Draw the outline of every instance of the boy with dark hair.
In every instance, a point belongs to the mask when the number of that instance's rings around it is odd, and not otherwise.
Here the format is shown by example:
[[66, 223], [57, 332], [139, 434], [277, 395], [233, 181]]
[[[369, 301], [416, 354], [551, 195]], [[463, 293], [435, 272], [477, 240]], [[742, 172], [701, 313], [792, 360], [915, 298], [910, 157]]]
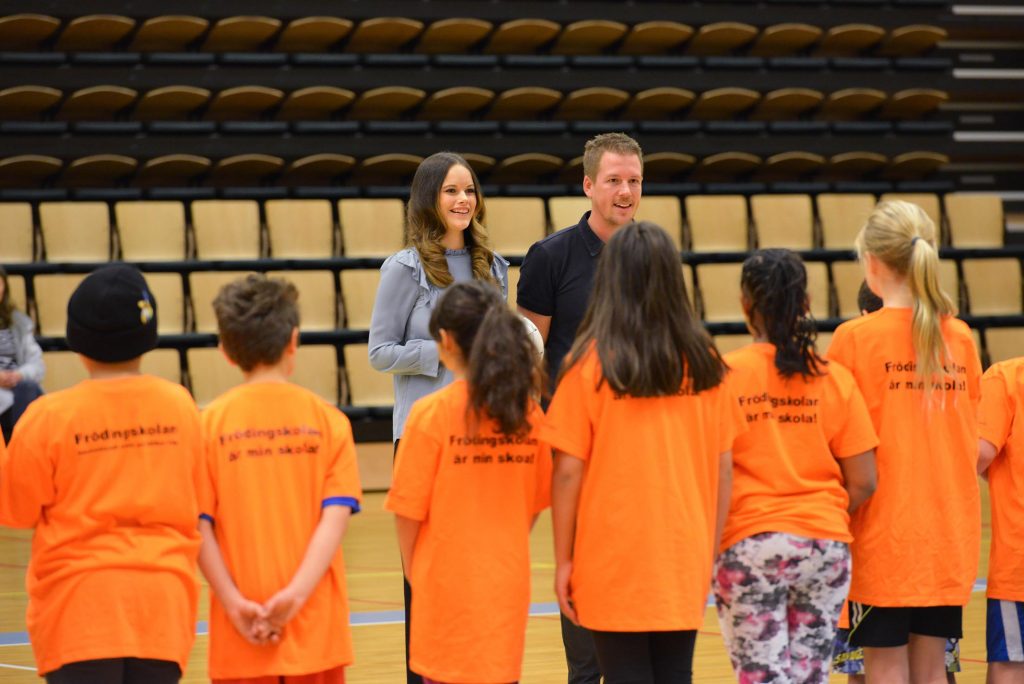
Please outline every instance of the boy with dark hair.
[[351, 427], [343, 413], [311, 392], [287, 381], [294, 369], [299, 331], [298, 292], [290, 282], [251, 274], [225, 285], [214, 300], [222, 352], [243, 371], [245, 382], [212, 402], [202, 415], [205, 467], [200, 489], [200, 530], [203, 540], [199, 563], [211, 586], [209, 673], [214, 682], [317, 684], [344, 684], [344, 668], [353, 661], [341, 543], [350, 515], [360, 510], [361, 491]]
[[7, 454], [0, 453], [0, 524], [35, 529], [27, 580], [29, 599], [27, 623], [38, 669], [50, 684], [101, 682], [105, 684], [168, 684], [179, 681], [194, 639], [198, 593], [196, 562], [198, 551], [196, 484], [201, 456], [199, 414], [188, 392], [179, 385], [140, 373], [141, 356], [157, 345], [156, 304], [140, 271], [126, 265], [109, 265], [92, 272], [77, 288], [68, 302], [67, 345], [80, 356], [91, 377], [72, 387], [33, 401], [16, 426]]

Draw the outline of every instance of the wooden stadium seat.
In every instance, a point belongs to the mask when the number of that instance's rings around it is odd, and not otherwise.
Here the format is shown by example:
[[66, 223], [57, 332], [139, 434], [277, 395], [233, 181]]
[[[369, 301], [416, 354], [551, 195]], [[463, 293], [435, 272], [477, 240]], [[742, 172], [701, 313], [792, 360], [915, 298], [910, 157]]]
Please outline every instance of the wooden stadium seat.
[[322, 186], [329, 185], [339, 177], [348, 173], [354, 168], [356, 161], [352, 156], [330, 153], [321, 153], [312, 155], [295, 160], [289, 164], [285, 170], [281, 180], [283, 184], [293, 186]]
[[364, 53], [389, 53], [401, 51], [402, 47], [409, 43], [423, 31], [423, 23], [414, 19], [389, 17], [380, 17], [363, 20], [351, 33], [345, 49], [349, 52]]
[[187, 258], [186, 221], [184, 206], [180, 201], [138, 201], [136, 202], [119, 202], [114, 206], [116, 226], [122, 258], [127, 261], [180, 261]]
[[802, 115], [819, 107], [824, 100], [824, 95], [819, 91], [811, 89], [795, 87], [778, 89], [766, 93], [751, 112], [749, 118], [753, 120], [772, 121], [797, 119]]
[[501, 92], [497, 96], [484, 118], [490, 120], [530, 120], [555, 107], [562, 98], [562, 94], [558, 91], [549, 88], [531, 87], [520, 87]]
[[347, 257], [385, 257], [402, 249], [404, 242], [404, 229], [405, 211], [403, 202], [398, 199], [348, 199], [339, 201], [338, 207], [342, 241], [342, 254]]
[[153, 52], [157, 51], [168, 52], [184, 51], [200, 37], [209, 28], [209, 21], [203, 17], [180, 15], [167, 15], [148, 18], [143, 22], [134, 35], [129, 45], [129, 50], [140, 52]]
[[171, 154], [147, 160], [143, 165], [134, 179], [135, 183], [142, 186], [187, 186], [195, 179], [209, 172], [212, 167], [212, 162], [208, 158], [189, 154]]
[[807, 261], [805, 265], [807, 276], [807, 288], [809, 299], [810, 313], [815, 319], [820, 320], [830, 317], [830, 287], [827, 263]]
[[383, 86], [366, 91], [360, 94], [347, 112], [347, 118], [355, 120], [381, 120], [398, 119], [405, 113], [419, 105], [426, 97], [425, 91], [419, 89], [402, 86]]
[[567, 25], [562, 30], [551, 49], [553, 54], [575, 55], [596, 54], [601, 53], [623, 37], [628, 29], [626, 25], [619, 22], [604, 20], [580, 20]]
[[692, 91], [674, 87], [657, 87], [638, 92], [631, 99], [620, 117], [627, 120], [650, 120], [667, 119], [690, 106], [696, 97]]
[[515, 311], [517, 304], [516, 305], [518, 286], [520, 276], [520, 266], [509, 266], [507, 277], [508, 290], [507, 293], [507, 301], [510, 307]]
[[950, 162], [948, 155], [940, 153], [924, 151], [916, 151], [903, 153], [895, 156], [890, 159], [889, 163], [882, 173], [884, 178], [895, 180], [900, 180], [921, 178], [933, 173]]
[[468, 119], [492, 102], [495, 96], [494, 92], [486, 89], [466, 86], [458, 86], [435, 92], [425, 100], [417, 115], [418, 119], [431, 121], [460, 120]]
[[53, 262], [97, 262], [109, 260], [111, 254], [111, 243], [109, 210], [107, 204], [102, 202], [44, 202], [39, 205], [41, 235], [47, 260]]
[[72, 93], [65, 99], [56, 114], [56, 118], [61, 120], [84, 121], [98, 121], [114, 119], [120, 113], [128, 109], [135, 101], [138, 93], [132, 89], [119, 86], [102, 85], [83, 88]]
[[370, 325], [375, 298], [380, 281], [380, 269], [344, 269], [339, 272], [340, 279], [341, 295], [344, 312], [345, 327], [349, 329], [368, 329]]
[[368, 357], [368, 344], [346, 344], [343, 349], [349, 404], [353, 406], [392, 406], [394, 402], [393, 378], [390, 374], [379, 372], [371, 368]]
[[249, 200], [200, 200], [192, 203], [191, 211], [197, 258], [203, 260], [232, 259], [256, 259], [262, 255], [260, 244], [260, 216], [257, 202]]
[[863, 88], [848, 88], [831, 93], [827, 96], [816, 114], [817, 118], [832, 121], [846, 121], [858, 119], [867, 113], [880, 107], [886, 98], [885, 93], [877, 89]]
[[27, 187], [38, 186], [57, 175], [62, 168], [63, 164], [61, 160], [52, 156], [28, 154], [9, 157], [0, 160], [0, 187]]
[[261, 154], [239, 154], [219, 160], [212, 168], [207, 178], [208, 184], [219, 186], [245, 186], [258, 185], [268, 178], [280, 173], [284, 167], [284, 160], [276, 156]]
[[815, 198], [821, 226], [823, 247], [827, 249], [853, 249], [857, 235], [876, 206], [875, 196], [868, 194], [834, 194], [822, 193]]
[[60, 184], [69, 187], [86, 187], [109, 186], [117, 184], [134, 173], [138, 165], [137, 160], [123, 155], [111, 154], [98, 154], [73, 160], [65, 168], [59, 180]]
[[893, 29], [878, 48], [878, 53], [885, 56], [903, 57], [918, 56], [928, 52], [934, 48], [948, 37], [948, 32], [940, 27], [928, 25], [910, 25]]
[[197, 333], [217, 333], [217, 322], [213, 306], [213, 302], [222, 287], [239, 278], [243, 277], [249, 273], [245, 271], [195, 271], [188, 274], [191, 310], [191, 320]]
[[186, 119], [209, 103], [211, 93], [208, 89], [182, 85], [175, 85], [157, 88], [144, 93], [139, 99], [132, 113], [132, 118], [141, 121], [161, 121], [182, 120]]
[[644, 179], [659, 182], [668, 182], [691, 170], [696, 163], [696, 159], [691, 155], [679, 152], [656, 152], [644, 156], [643, 165]]
[[535, 52], [542, 46], [552, 41], [561, 32], [561, 27], [558, 23], [543, 19], [524, 18], [507, 21], [498, 26], [491, 35], [483, 48], [483, 52], [489, 54], [530, 54]]
[[854, 318], [861, 315], [857, 300], [860, 287], [864, 279], [864, 268], [858, 261], [836, 261], [831, 264], [832, 281], [835, 290], [838, 316], [845, 319]]
[[0, 17], [0, 44], [7, 50], [31, 50], [37, 48], [43, 42], [55, 35], [61, 24], [60, 20], [54, 17], [42, 14], [22, 13]]
[[201, 48], [202, 52], [256, 52], [274, 35], [281, 29], [281, 21], [275, 18], [262, 16], [235, 16], [220, 19], [211, 28]]
[[830, 157], [823, 172], [823, 176], [828, 179], [849, 179], [860, 178], [878, 171], [888, 163], [888, 159], [885, 155], [873, 152], [855, 151], [853, 152], [840, 153]]
[[289, 94], [284, 100], [274, 118], [284, 121], [326, 120], [352, 103], [356, 96], [351, 90], [329, 86], [313, 86], [297, 90]]
[[25, 280], [23, 276], [7, 274], [7, 285], [10, 292], [10, 300], [14, 308], [31, 316]]
[[989, 247], [1000, 248], [1005, 245], [1005, 219], [1002, 198], [994, 194], [953, 193], [945, 195], [945, 210], [949, 225], [950, 245], [957, 248], [985, 248]]
[[744, 88], [722, 87], [701, 93], [690, 109], [687, 115], [689, 119], [712, 120], [724, 120], [731, 119], [743, 112], [755, 106], [761, 97], [758, 92]]
[[26, 120], [39, 119], [42, 115], [55, 106], [62, 96], [62, 91], [49, 87], [29, 85], [23, 85], [0, 89], [0, 120]]
[[283, 30], [278, 37], [274, 45], [274, 50], [278, 52], [325, 52], [346, 37], [352, 30], [353, 22], [347, 19], [325, 16], [313, 16], [293, 19]]
[[762, 162], [761, 158], [745, 152], [724, 152], [702, 158], [689, 178], [700, 181], [730, 181], [736, 178], [750, 173], [756, 169]]
[[149, 289], [157, 303], [157, 317], [158, 333], [163, 334], [181, 334], [186, 332], [185, 300], [182, 275], [178, 273], [161, 272], [144, 274]]
[[826, 161], [824, 157], [818, 154], [804, 151], [791, 151], [773, 155], [765, 159], [762, 165], [754, 175], [754, 179], [767, 181], [782, 180], [790, 180], [811, 174], [819, 170], [824, 166]]
[[814, 215], [810, 195], [755, 195], [750, 198], [750, 206], [758, 247], [763, 248], [781, 247], [796, 250], [811, 250], [814, 246]]
[[331, 205], [327, 200], [309, 199], [311, 200], [269, 200], [264, 204], [267, 226], [270, 256], [277, 259], [309, 258], [326, 259], [334, 256], [335, 231]]
[[239, 86], [224, 90], [213, 96], [204, 115], [206, 119], [214, 121], [258, 120], [263, 114], [277, 106], [283, 101], [284, 94], [281, 90], [259, 86]]
[[985, 334], [986, 347], [990, 363], [996, 363], [1019, 357], [1024, 349], [1024, 327], [1003, 327], [997, 328], [991, 327], [986, 329]]
[[553, 114], [556, 119], [569, 120], [599, 120], [608, 118], [612, 112], [623, 107], [630, 98], [629, 93], [620, 89], [601, 87], [591, 87], [573, 91], [565, 95]]
[[960, 278], [956, 261], [951, 259], [940, 259], [939, 264], [939, 272], [940, 286], [951, 298], [954, 304], [958, 306], [963, 299]]
[[339, 372], [336, 346], [330, 344], [317, 344], [313, 345], [300, 345], [296, 351], [294, 371], [290, 381], [311, 391], [325, 401], [332, 405], [338, 405], [339, 393]]
[[125, 16], [106, 14], [78, 16], [67, 23], [54, 45], [57, 50], [68, 52], [89, 51], [110, 51], [127, 36], [135, 27], [135, 20]]
[[288, 270], [284, 271], [269, 272], [267, 276], [273, 278], [282, 278], [294, 284], [299, 293], [300, 328], [305, 331], [330, 331], [339, 327], [337, 289], [337, 283], [334, 272], [327, 270]]
[[1016, 258], [976, 259], [969, 258], [961, 262], [970, 314], [977, 316], [1022, 314], [1021, 276], [1020, 261]]
[[490, 175], [491, 182], [508, 183], [532, 183], [558, 172], [564, 164], [562, 158], [547, 154], [530, 152], [512, 156], [498, 162]]
[[793, 55], [804, 50], [819, 40], [822, 34], [822, 29], [816, 26], [799, 23], [785, 23], [765, 27], [749, 50], [749, 54], [754, 56], [773, 57]]
[[901, 200], [916, 204], [924, 210], [932, 220], [935, 226], [937, 238], [941, 233], [941, 228], [943, 224], [943, 217], [940, 202], [937, 195], [929, 193], [886, 193], [880, 196], [880, 201]]
[[361, 183], [368, 184], [397, 185], [406, 185], [413, 175], [423, 159], [417, 155], [401, 153], [389, 153], [366, 158], [354, 171], [354, 175]]
[[531, 245], [545, 236], [546, 232], [545, 206], [542, 198], [530, 197], [503, 197], [487, 199], [486, 222], [487, 232], [492, 248], [505, 257], [512, 255], [525, 255]]
[[571, 184], [581, 184], [584, 176], [583, 169], [583, 156], [580, 155], [565, 162], [558, 174], [558, 181]]
[[701, 26], [690, 40], [686, 47], [686, 52], [693, 55], [709, 56], [726, 55], [752, 42], [758, 34], [758, 28], [748, 24], [735, 22], [718, 22]]
[[548, 200], [548, 205], [552, 231], [557, 231], [567, 227], [574, 226], [578, 223], [585, 212], [591, 210], [591, 204], [590, 199], [584, 196], [575, 196], [571, 197], [553, 197]]
[[741, 349], [753, 343], [753, 337], [748, 334], [737, 333], [735, 334], [721, 334], [713, 336], [714, 343], [719, 352], [724, 355], [724, 354]]
[[683, 226], [681, 205], [678, 197], [672, 196], [644, 196], [641, 201], [635, 216], [635, 221], [650, 221], [662, 227], [672, 239], [678, 251], [683, 249]]
[[70, 388], [89, 377], [86, 369], [78, 355], [71, 351], [45, 351], [43, 355], [43, 361], [46, 370], [42, 382], [43, 389], [47, 394]]
[[647, 21], [635, 25], [629, 30], [618, 49], [618, 53], [626, 55], [653, 55], [665, 53], [675, 49], [690, 39], [694, 32], [692, 27], [678, 22], [670, 21]]
[[26, 263], [34, 261], [36, 254], [34, 239], [34, 229], [31, 203], [23, 202], [2, 202], [0, 206], [0, 263], [6, 264], [15, 263]]
[[685, 263], [681, 265], [684, 284], [691, 309], [695, 315], [699, 316], [699, 310], [697, 296], [697, 289], [695, 283], [693, 272], [693, 267]]
[[203, 408], [226, 391], [243, 383], [244, 377], [240, 369], [226, 360], [220, 349], [213, 347], [198, 347], [185, 350], [188, 369], [189, 388], [198, 407]]
[[425, 29], [420, 37], [415, 49], [417, 53], [438, 54], [457, 54], [467, 52], [491, 32], [493, 26], [491, 22], [479, 19], [465, 18], [450, 18], [433, 22]]
[[690, 250], [697, 252], [734, 251], [747, 251], [749, 247], [749, 224], [746, 198], [736, 195], [706, 196], [690, 195], [685, 200]]
[[825, 32], [815, 50], [813, 54], [820, 56], [839, 57], [857, 55], [877, 45], [885, 35], [885, 30], [878, 26], [866, 24], [858, 24], [854, 23], [832, 27]]
[[42, 336], [59, 337], [64, 337], [66, 333], [67, 313], [67, 305], [72, 294], [87, 274], [74, 274], [58, 273], [56, 274], [36, 274], [33, 278], [34, 297], [37, 315], [37, 334]]
[[943, 91], [929, 88], [911, 88], [894, 93], [883, 106], [880, 112], [880, 116], [888, 119], [909, 120], [920, 119], [933, 112], [950, 99], [949, 94]]
[[703, 320], [707, 322], [740, 322], [744, 320], [744, 314], [740, 300], [741, 263], [706, 263], [695, 266], [697, 284], [700, 290], [702, 304], [701, 308]]
[[497, 161], [494, 157], [476, 153], [462, 153], [462, 157], [478, 176], [488, 173], [496, 165]]
[[182, 384], [180, 353], [177, 349], [160, 348], [152, 350], [142, 356], [140, 371], [144, 374], [159, 377], [178, 384]]

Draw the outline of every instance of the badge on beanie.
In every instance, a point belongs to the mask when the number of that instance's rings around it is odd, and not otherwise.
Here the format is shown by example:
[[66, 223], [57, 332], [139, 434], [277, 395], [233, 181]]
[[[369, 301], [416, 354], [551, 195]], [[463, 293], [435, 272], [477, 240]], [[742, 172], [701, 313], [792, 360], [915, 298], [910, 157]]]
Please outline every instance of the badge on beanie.
[[137, 304], [140, 310], [140, 320], [142, 325], [146, 325], [154, 317], [154, 312], [149, 293], [145, 289], [142, 293], [142, 299], [137, 302]]

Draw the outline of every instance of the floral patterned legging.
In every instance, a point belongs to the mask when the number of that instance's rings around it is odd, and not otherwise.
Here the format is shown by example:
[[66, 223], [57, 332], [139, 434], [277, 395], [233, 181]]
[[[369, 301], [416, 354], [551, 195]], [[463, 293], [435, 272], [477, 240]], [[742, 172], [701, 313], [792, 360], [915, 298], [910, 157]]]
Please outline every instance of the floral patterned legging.
[[741, 540], [721, 554], [716, 564], [713, 586], [721, 629], [739, 684], [770, 682], [775, 684], [824, 683], [828, 681], [836, 623], [850, 584], [850, 554], [847, 544], [830, 540], [812, 539], [775, 532], [760, 534]]

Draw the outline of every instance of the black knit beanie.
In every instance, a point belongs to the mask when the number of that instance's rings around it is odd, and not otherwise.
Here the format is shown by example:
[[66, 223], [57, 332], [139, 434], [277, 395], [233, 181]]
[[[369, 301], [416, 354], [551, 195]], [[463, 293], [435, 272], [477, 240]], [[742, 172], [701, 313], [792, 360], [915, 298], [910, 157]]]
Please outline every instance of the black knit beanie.
[[68, 345], [73, 351], [100, 362], [115, 363], [136, 358], [155, 348], [158, 339], [156, 303], [141, 272], [134, 267], [122, 264], [113, 264], [96, 269], [82, 281], [71, 296], [68, 303], [66, 337]]

